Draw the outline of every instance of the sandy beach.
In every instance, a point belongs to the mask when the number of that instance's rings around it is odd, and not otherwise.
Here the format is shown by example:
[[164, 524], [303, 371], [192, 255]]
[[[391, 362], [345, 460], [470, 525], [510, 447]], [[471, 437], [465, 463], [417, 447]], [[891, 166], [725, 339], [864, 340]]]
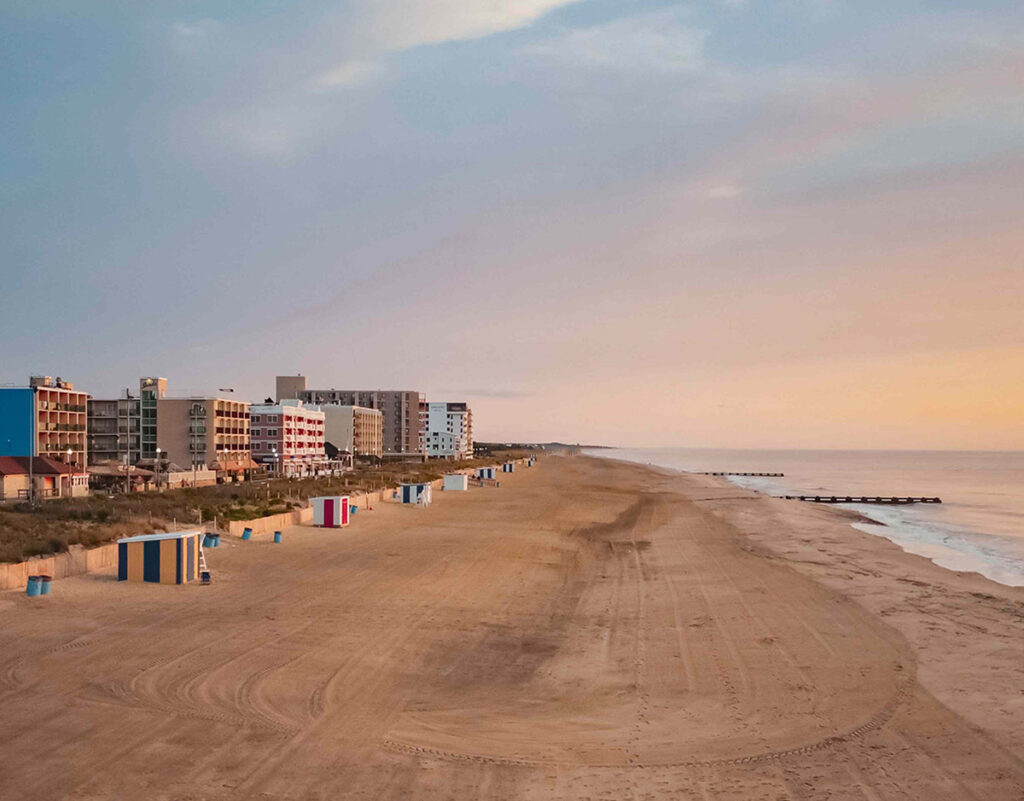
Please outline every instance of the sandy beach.
[[112, 571], [62, 580], [44, 600], [0, 593], [0, 799], [581, 799], [766, 799], [900, 799], [1014, 801], [1024, 798], [1024, 590], [949, 571], [851, 527], [840, 511], [759, 496], [711, 477], [687, 476], [599, 459], [552, 457], [502, 478], [502, 487], [436, 494], [429, 510], [385, 502], [359, 512], [345, 531], [289, 528], [284, 543], [227, 541], [208, 555], [215, 579], [211, 587], [120, 584]]

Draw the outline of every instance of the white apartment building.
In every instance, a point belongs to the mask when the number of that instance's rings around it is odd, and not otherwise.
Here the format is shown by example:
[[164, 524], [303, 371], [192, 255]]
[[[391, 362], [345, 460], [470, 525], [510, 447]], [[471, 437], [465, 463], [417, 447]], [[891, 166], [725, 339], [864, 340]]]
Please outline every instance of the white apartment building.
[[431, 402], [426, 404], [425, 439], [425, 448], [427, 456], [431, 458], [462, 459], [471, 457], [473, 453], [472, 413], [466, 402]]

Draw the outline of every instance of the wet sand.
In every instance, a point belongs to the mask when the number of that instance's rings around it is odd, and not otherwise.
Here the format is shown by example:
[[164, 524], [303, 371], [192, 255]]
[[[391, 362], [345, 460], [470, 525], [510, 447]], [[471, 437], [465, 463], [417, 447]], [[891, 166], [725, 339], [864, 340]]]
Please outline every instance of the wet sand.
[[117, 583], [112, 573], [66, 579], [45, 600], [0, 593], [0, 799], [166, 799], [891, 799], [1018, 801], [1024, 793], [1024, 591], [949, 572], [850, 526], [832, 510], [757, 496], [709, 477], [681, 476], [603, 460], [554, 457], [502, 478], [502, 488], [439, 493], [428, 510], [387, 503], [357, 514], [351, 528], [338, 532], [299, 527], [285, 532], [285, 543], [231, 541], [208, 553], [215, 584], [181, 588]]

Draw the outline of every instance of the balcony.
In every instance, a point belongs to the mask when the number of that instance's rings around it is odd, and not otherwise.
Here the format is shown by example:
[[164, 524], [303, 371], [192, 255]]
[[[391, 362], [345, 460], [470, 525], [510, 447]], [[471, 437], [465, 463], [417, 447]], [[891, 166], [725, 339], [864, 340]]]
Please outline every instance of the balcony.
[[42, 408], [59, 411], [78, 412], [83, 413], [87, 411], [87, 407], [84, 405], [75, 404], [57, 403], [48, 404], [44, 402], [40, 404]]

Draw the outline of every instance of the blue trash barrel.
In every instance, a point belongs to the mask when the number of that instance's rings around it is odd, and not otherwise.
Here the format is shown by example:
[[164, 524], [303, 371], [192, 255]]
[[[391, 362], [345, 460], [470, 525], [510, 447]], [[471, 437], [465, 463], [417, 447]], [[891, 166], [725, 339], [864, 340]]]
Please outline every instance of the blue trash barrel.
[[46, 595], [50, 594], [51, 589], [52, 577], [48, 575], [39, 575], [40, 589], [39, 595]]
[[350, 505], [349, 508], [350, 515], [354, 515], [358, 512], [358, 507], [354, 505]]
[[250, 527], [245, 527], [243, 531], [241, 538], [243, 540], [251, 540], [252, 531]]
[[41, 582], [40, 577], [36, 575], [37, 576], [29, 576], [27, 582], [26, 591], [26, 595], [33, 597], [40, 595], [41, 591]]
[[282, 543], [282, 533], [279, 531], [275, 531], [273, 537], [273, 543]]
[[208, 548], [213, 546], [213, 540], [210, 534], [204, 532], [202, 543], [202, 548]]

